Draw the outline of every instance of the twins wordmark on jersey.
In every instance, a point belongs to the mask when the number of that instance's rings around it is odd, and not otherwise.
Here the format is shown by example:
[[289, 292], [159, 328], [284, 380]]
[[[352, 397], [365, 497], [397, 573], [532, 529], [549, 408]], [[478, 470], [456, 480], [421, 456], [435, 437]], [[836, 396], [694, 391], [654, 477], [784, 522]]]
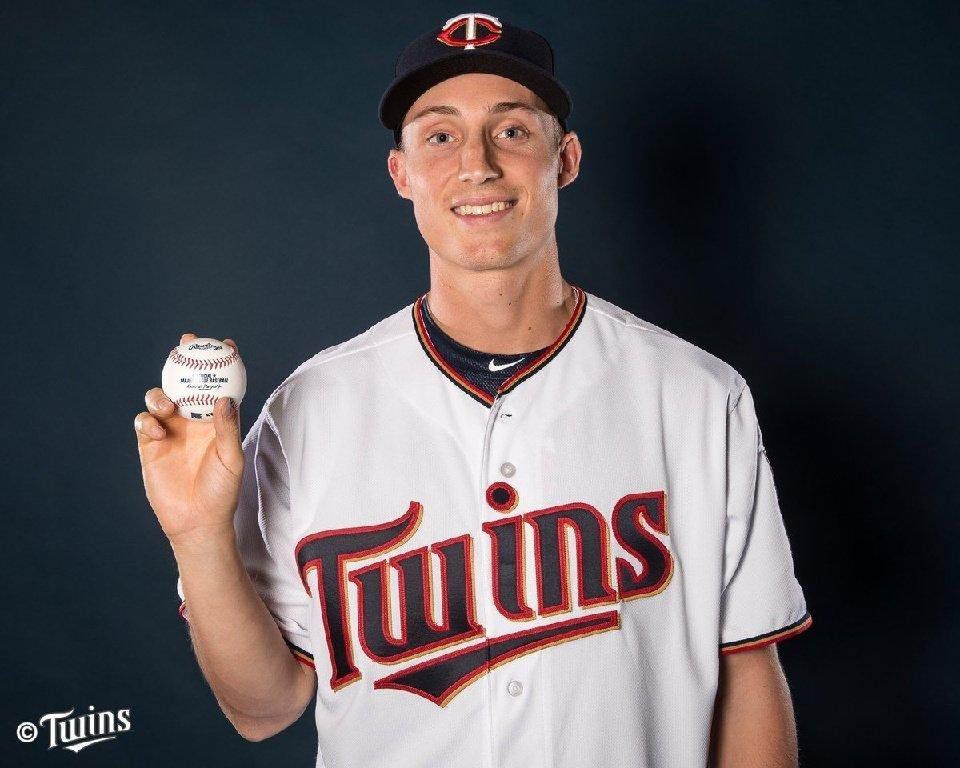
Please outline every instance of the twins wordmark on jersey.
[[[669, 584], [673, 562], [669, 549], [655, 534], [668, 534], [664, 491], [630, 494], [618, 500], [612, 512], [612, 534], [633, 560], [616, 556], [616, 583], [612, 585], [609, 519], [587, 502], [579, 501], [519, 514], [509, 514], [518, 504], [518, 492], [506, 482], [492, 483], [486, 495], [491, 507], [507, 516], [481, 524], [489, 544], [492, 567], [487, 584], [475, 573], [473, 551], [476, 544], [469, 533], [383, 557], [403, 546], [417, 531], [424, 517], [423, 505], [413, 500], [405, 514], [385, 523], [325, 531], [307, 536], [296, 547], [296, 557], [306, 590], [318, 595], [332, 674], [329, 685], [335, 690], [361, 677], [354, 661], [349, 615], [356, 611], [359, 630], [358, 643], [367, 657], [383, 664], [395, 664], [455, 646], [456, 650], [375, 680], [374, 687], [410, 691], [442, 706], [485, 671], [536, 650], [621, 626], [618, 610], [598, 610], [570, 619], [573, 599], [580, 608], [611, 606], [622, 600], [655, 596]], [[505, 619], [522, 625], [541, 617], [566, 617], [491, 638], [477, 619], [476, 588], [488, 591], [484, 596]], [[532, 607], [526, 593], [525, 530], [533, 537], [536, 602]], [[399, 633], [392, 632], [390, 568], [395, 572], [400, 606]], [[431, 596], [434, 580], [429, 552], [439, 556], [440, 622]], [[565, 529], [575, 536], [576, 594], [568, 582], [570, 560]], [[357, 604], [352, 606], [344, 586], [348, 580], [357, 586]], [[351, 569], [352, 562], [380, 556], [380, 560]], [[314, 588], [308, 583], [311, 575], [317, 579]]]

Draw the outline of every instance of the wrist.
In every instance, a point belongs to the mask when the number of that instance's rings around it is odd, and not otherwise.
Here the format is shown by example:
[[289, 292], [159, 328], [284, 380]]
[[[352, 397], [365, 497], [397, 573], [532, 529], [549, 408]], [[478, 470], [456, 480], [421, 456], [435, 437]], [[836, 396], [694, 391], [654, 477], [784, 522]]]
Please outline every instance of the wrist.
[[188, 557], [207, 554], [236, 548], [236, 535], [232, 520], [224, 523], [201, 526], [172, 535], [168, 535], [168, 539], [178, 561], [183, 557]]

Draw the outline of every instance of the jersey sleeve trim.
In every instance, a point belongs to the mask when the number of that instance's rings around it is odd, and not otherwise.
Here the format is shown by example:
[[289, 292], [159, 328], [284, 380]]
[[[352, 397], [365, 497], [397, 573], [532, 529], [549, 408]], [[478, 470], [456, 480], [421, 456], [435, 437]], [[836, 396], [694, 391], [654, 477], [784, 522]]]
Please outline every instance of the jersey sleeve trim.
[[785, 627], [750, 638], [720, 644], [720, 650], [722, 654], [729, 654], [756, 649], [791, 638], [808, 629], [813, 623], [812, 617], [808, 612], [797, 621]]
[[[312, 669], [315, 669], [314, 658], [312, 654], [296, 645], [289, 640], [281, 633], [284, 641], [295, 658], [302, 663]], [[178, 609], [179, 616], [189, 624], [189, 620], [186, 611], [186, 604], [183, 600]]]
[[313, 655], [289, 641], [286, 637], [283, 638], [291, 652], [297, 660], [311, 669], [315, 669], [314, 659]]

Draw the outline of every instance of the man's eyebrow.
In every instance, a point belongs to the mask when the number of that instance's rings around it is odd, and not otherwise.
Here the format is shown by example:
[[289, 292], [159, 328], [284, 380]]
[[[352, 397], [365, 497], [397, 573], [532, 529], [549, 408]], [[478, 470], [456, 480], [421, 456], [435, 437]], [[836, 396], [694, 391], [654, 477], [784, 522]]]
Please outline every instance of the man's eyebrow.
[[[536, 115], [541, 111], [529, 103], [516, 101], [502, 101], [493, 105], [488, 108], [488, 114], [497, 114], [519, 109], [528, 111]], [[427, 107], [416, 114], [409, 122], [413, 122], [429, 114], [435, 114], [452, 116], [457, 117], [461, 116], [460, 111], [454, 107], [446, 105], [436, 105]]]

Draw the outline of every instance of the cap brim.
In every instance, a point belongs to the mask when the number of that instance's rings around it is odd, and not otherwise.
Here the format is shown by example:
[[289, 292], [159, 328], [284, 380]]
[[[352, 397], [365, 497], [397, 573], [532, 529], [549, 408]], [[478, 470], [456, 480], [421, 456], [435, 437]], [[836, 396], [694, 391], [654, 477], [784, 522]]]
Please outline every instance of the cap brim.
[[410, 106], [427, 90], [442, 81], [461, 74], [474, 73], [486, 73], [500, 75], [526, 86], [540, 97], [561, 122], [565, 121], [570, 111], [570, 97], [565, 87], [541, 69], [511, 54], [495, 51], [458, 51], [445, 58], [430, 63], [395, 80], [383, 95], [379, 105], [379, 117], [382, 124], [390, 130], [398, 131]]

